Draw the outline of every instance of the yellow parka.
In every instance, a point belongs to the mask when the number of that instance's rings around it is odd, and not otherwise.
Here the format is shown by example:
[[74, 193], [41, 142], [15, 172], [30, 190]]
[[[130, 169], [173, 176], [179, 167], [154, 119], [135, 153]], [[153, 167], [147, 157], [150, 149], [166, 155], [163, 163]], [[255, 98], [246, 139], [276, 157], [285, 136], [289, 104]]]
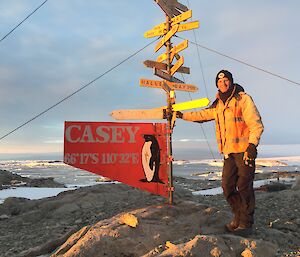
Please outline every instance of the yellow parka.
[[245, 152], [250, 142], [256, 146], [260, 143], [259, 142], [262, 133], [264, 129], [261, 117], [251, 97], [244, 92], [240, 92], [236, 93], [236, 84], [231, 95], [224, 104], [222, 100], [219, 99], [219, 95], [217, 93], [217, 101], [210, 107], [200, 111], [183, 113], [183, 119], [189, 121], [196, 121], [203, 122], [215, 120], [216, 128], [216, 135], [219, 151], [225, 155], [232, 153], [238, 153]]

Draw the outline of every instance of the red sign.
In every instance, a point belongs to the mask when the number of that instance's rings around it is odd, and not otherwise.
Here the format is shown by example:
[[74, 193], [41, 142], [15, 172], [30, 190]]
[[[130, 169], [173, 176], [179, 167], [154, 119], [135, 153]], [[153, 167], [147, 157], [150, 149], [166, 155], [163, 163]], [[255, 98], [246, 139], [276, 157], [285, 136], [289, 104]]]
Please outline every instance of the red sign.
[[123, 183], [157, 194], [168, 197], [167, 151], [166, 124], [160, 123], [130, 123], [108, 122], [65, 122], [64, 147], [64, 163]]

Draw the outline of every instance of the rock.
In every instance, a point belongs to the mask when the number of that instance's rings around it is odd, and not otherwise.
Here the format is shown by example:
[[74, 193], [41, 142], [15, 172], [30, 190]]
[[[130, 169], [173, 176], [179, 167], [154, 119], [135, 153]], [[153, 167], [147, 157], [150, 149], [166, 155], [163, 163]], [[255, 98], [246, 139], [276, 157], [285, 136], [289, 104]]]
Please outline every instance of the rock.
[[[131, 211], [130, 213], [138, 219], [139, 223], [136, 228], [131, 228], [124, 224], [119, 223], [120, 217], [124, 216], [124, 212], [109, 219], [103, 220], [90, 227], [79, 231], [69, 238], [51, 257], [71, 257], [87, 256], [91, 257], [102, 256], [161, 256], [194, 256], [209, 257], [213, 256], [232, 257], [239, 256], [245, 249], [245, 243], [242, 242], [242, 238], [237, 236], [224, 234], [224, 217], [228, 218], [227, 214], [221, 211], [214, 211], [210, 214], [207, 214], [207, 206], [192, 202], [182, 201], [174, 205], [155, 205]], [[274, 257], [277, 247], [276, 245], [262, 240], [256, 240], [255, 245], [255, 251], [265, 251], [264, 257]], [[247, 244], [251, 245], [251, 239]], [[202, 233], [206, 231], [207, 236]]]
[[253, 253], [252, 252], [249, 248], [246, 248], [241, 254], [242, 257], [254, 257]]
[[0, 220], [10, 219], [9, 218], [11, 217], [5, 214], [2, 215], [0, 215]]
[[216, 257], [220, 257], [222, 253], [221, 252], [219, 248], [217, 247], [213, 248], [210, 252], [211, 256]]
[[297, 176], [296, 179], [291, 188], [293, 189], [291, 190], [299, 190], [300, 188], [300, 176]]
[[0, 170], [0, 189], [3, 189], [8, 188], [12, 186], [18, 186], [39, 187], [49, 187], [53, 188], [62, 187], [66, 187], [62, 184], [57, 182], [52, 178], [44, 178], [32, 179], [25, 177], [23, 177], [17, 174], [4, 170]]
[[127, 214], [122, 215], [119, 219], [120, 224], [125, 224], [129, 226], [134, 228], [137, 227], [138, 223], [138, 219], [133, 215], [129, 213], [125, 213]]

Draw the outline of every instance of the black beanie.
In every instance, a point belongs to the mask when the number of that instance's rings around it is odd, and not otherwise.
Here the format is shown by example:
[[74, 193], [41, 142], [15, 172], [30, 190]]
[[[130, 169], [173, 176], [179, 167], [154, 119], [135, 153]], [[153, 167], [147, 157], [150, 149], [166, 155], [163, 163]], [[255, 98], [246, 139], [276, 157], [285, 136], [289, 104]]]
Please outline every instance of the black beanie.
[[229, 71], [225, 70], [220, 70], [222, 71], [219, 71], [216, 77], [216, 86], [218, 87], [217, 83], [219, 79], [223, 78], [224, 77], [228, 78], [230, 81], [232, 86], [233, 82], [233, 78], [232, 75]]

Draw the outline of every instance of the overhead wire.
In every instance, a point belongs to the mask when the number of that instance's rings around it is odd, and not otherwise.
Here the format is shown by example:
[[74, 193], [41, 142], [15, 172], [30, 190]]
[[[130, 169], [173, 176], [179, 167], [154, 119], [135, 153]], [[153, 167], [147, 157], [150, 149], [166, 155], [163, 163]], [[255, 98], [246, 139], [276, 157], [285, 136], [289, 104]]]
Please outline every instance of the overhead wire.
[[0, 39], [0, 43], [1, 42], [11, 34], [23, 23], [38, 10], [49, 0], [46, 0], [42, 3], [28, 15], [20, 22], [12, 29], [4, 36]]
[[[298, 85], [300, 86], [300, 83], [287, 78], [275, 73], [262, 68], [256, 66], [246, 62], [230, 56], [219, 51], [209, 48], [205, 46], [189, 40], [189, 42], [202, 48], [206, 50], [222, 56], [235, 61], [252, 68], [268, 74], [276, 77], [286, 81], [293, 84]], [[175, 35], [175, 37], [185, 40], [185, 38]]]
[[23, 123], [14, 129], [10, 131], [4, 135], [0, 137], [0, 141], [1, 140], [23, 127], [31, 122], [49, 111], [60, 104], [73, 96], [89, 86], [104, 76], [118, 67], [139, 53], [151, 45], [159, 39], [160, 38], [157, 38], [127, 57], [123, 60], [106, 71], [97, 77], [81, 87], [72, 93], [68, 95], [56, 103], [52, 105], [32, 118]]

